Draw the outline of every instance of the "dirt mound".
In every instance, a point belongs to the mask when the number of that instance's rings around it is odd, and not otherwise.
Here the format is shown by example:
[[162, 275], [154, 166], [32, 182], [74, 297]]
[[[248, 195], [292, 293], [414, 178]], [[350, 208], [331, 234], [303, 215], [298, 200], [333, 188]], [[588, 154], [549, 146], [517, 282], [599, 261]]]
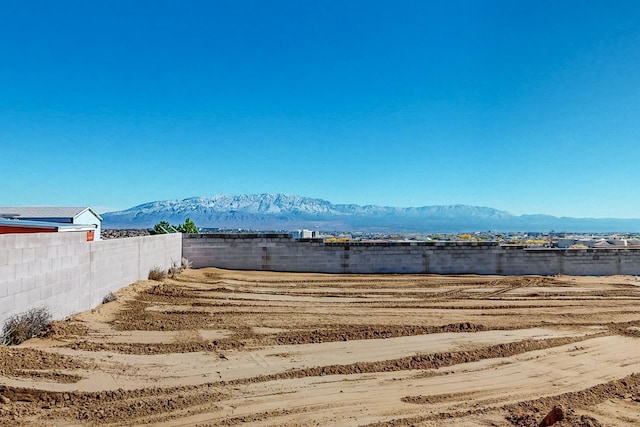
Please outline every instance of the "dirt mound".
[[71, 320], [71, 318], [63, 321], [52, 321], [39, 335], [40, 338], [58, 339], [64, 339], [74, 337], [78, 337], [87, 335], [88, 331], [87, 327]]
[[[37, 407], [48, 410], [49, 417], [79, 420], [83, 422], [116, 422], [124, 420], [131, 420], [151, 414], [164, 414], [165, 419], [173, 418], [170, 413], [184, 407], [189, 407], [216, 402], [225, 396], [208, 385], [196, 387], [180, 387], [164, 389], [154, 388], [126, 391], [121, 389], [109, 391], [91, 393], [69, 392], [53, 392], [34, 389], [0, 386], [0, 395], [12, 402], [27, 402], [36, 403]], [[31, 408], [30, 414], [35, 414], [39, 412], [36, 408]], [[13, 408], [19, 409], [22, 407], [14, 405]]]
[[244, 345], [238, 341], [221, 339], [223, 340], [182, 342], [145, 344], [137, 343], [116, 343], [102, 342], [98, 343], [85, 340], [76, 341], [67, 345], [67, 347], [76, 350], [91, 351], [95, 352], [100, 351], [107, 351], [135, 355], [151, 355], [181, 353], [206, 352], [211, 352], [236, 348], [240, 348]]
[[563, 394], [556, 396], [543, 398], [532, 401], [522, 402], [516, 405], [508, 405], [504, 407], [509, 413], [508, 419], [516, 426], [525, 425], [522, 420], [531, 418], [531, 414], [544, 414], [545, 410], [559, 404], [567, 408], [565, 424], [558, 423], [559, 426], [567, 425], [581, 427], [595, 427], [603, 425], [598, 420], [591, 416], [578, 413], [580, 408], [589, 408], [608, 399], [625, 399], [640, 402], [640, 374], [633, 374], [625, 378], [594, 386], [581, 391]]
[[187, 298], [192, 295], [189, 290], [185, 289], [184, 285], [179, 286], [174, 284], [162, 283], [156, 285], [149, 289], [143, 291], [143, 295], [147, 296], [146, 300], [153, 299], [148, 296], [164, 297], [169, 299], [170, 301], [175, 302], [175, 298]]
[[91, 365], [71, 357], [28, 348], [8, 348], [0, 346], [0, 375], [7, 377], [18, 378], [23, 378], [40, 379], [64, 383], [70, 383], [77, 382], [81, 376], [59, 372], [62, 370], [86, 369], [91, 367]]
[[484, 326], [466, 322], [464, 323], [450, 324], [442, 326], [392, 326], [384, 325], [362, 326], [335, 326], [330, 329], [316, 329], [309, 331], [294, 332], [277, 334], [272, 337], [268, 337], [264, 338], [264, 342], [273, 342], [279, 344], [302, 344], [369, 339], [381, 339], [448, 332], [474, 332], [486, 330]]
[[206, 328], [211, 324], [212, 320], [208, 314], [200, 311], [175, 310], [171, 311], [167, 311], [153, 310], [155, 304], [142, 300], [126, 301], [117, 317], [111, 324], [119, 331], [136, 330], [159, 331], [175, 331]]

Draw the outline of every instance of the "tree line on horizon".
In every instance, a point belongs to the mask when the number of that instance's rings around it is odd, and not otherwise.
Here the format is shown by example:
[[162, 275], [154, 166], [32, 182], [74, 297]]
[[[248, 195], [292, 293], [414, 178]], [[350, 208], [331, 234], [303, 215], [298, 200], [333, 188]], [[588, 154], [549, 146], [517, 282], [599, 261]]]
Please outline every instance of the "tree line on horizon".
[[195, 234], [199, 233], [198, 227], [196, 225], [194, 221], [187, 217], [184, 223], [176, 225], [172, 225], [167, 221], [161, 221], [153, 226], [153, 234], [166, 234], [178, 232], [188, 234]]

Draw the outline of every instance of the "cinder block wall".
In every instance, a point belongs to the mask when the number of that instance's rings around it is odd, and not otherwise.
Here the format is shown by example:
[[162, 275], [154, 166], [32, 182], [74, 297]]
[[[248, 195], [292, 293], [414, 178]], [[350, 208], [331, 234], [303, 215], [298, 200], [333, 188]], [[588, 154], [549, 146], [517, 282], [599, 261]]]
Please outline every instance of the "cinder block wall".
[[529, 249], [522, 246], [501, 246], [495, 242], [453, 242], [325, 243], [318, 239], [294, 239], [288, 234], [204, 234], [200, 235], [183, 235], [183, 255], [193, 262], [194, 267], [216, 267], [232, 269], [338, 273], [396, 273], [542, 275], [564, 274], [571, 275], [587, 275], [640, 274], [640, 249], [617, 248], [597, 249]]
[[166, 269], [183, 256], [192, 261], [194, 267], [216, 267], [232, 269], [338, 273], [399, 273], [537, 275], [565, 274], [570, 275], [602, 275], [623, 274], [640, 275], [640, 249], [528, 249], [517, 246], [501, 246], [496, 243], [426, 242], [370, 243], [326, 243], [318, 239], [294, 239], [288, 234], [231, 234], [185, 235], [175, 234], [86, 242], [84, 233], [0, 234], [0, 323], [9, 316], [45, 305], [56, 319], [97, 306], [107, 293], [146, 277], [151, 269], [156, 266]]
[[37, 233], [33, 234], [0, 234], [0, 323], [11, 315], [24, 312], [31, 308], [46, 306], [56, 319], [97, 306], [107, 294], [140, 279], [146, 279], [151, 268], [158, 266], [164, 269], [170, 268], [172, 260], [181, 260], [182, 243], [181, 234], [150, 236], [87, 242], [84, 233]]

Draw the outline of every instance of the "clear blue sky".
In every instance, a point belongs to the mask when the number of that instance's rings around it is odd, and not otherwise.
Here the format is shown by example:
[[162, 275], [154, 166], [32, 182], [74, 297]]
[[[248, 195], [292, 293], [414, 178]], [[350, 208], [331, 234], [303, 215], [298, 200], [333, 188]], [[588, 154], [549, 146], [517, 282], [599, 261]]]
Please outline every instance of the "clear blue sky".
[[463, 204], [494, 207], [516, 214], [535, 213], [582, 217], [640, 217], [640, 193], [637, 188], [640, 161], [640, 1], [453, 0], [433, 1], [242, 1], [4, 1], [0, 5], [0, 205], [91, 205], [100, 210], [122, 209], [150, 201], [220, 194], [286, 193], [326, 199], [332, 202], [400, 206]]

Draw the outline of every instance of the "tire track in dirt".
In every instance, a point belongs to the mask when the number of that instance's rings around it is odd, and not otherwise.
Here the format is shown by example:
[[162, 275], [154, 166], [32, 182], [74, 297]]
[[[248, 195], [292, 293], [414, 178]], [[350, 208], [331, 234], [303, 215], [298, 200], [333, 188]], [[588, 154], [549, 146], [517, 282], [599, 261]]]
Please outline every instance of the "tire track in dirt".
[[[189, 271], [162, 282], [144, 282], [118, 294], [120, 300], [54, 326], [37, 344], [38, 350], [24, 346], [0, 354], [0, 423], [31, 426], [98, 425], [296, 425], [313, 423], [341, 425], [455, 425], [471, 420], [469, 425], [524, 425], [549, 411], [548, 405], [560, 403], [568, 410], [568, 425], [583, 425], [597, 414], [586, 409], [607, 399], [623, 399], [630, 411], [638, 392], [634, 341], [640, 334], [640, 313], [633, 308], [640, 295], [640, 288], [625, 277], [597, 279], [561, 277], [502, 277], [410, 275], [334, 275], [246, 272], [206, 269]], [[451, 350], [429, 352], [427, 347], [405, 356], [413, 343], [377, 358], [357, 351], [382, 348], [395, 338], [441, 335]], [[501, 372], [517, 373], [532, 384], [530, 392], [517, 383], [512, 391], [495, 388], [487, 398], [474, 382], [488, 368], [484, 381]], [[605, 376], [596, 371], [584, 376], [603, 383], [580, 385], [580, 378], [570, 378], [573, 364], [558, 373], [552, 369], [563, 357], [575, 359], [577, 372], [597, 360]], [[62, 385], [94, 370], [103, 378], [113, 373], [114, 379], [104, 391], [82, 391], [74, 384]], [[340, 343], [340, 351], [353, 352], [346, 360], [318, 354], [306, 359], [291, 350], [295, 345], [308, 346], [308, 351], [332, 348], [331, 343]], [[187, 366], [176, 371], [136, 355], [173, 358], [189, 365], [214, 360], [212, 367]], [[239, 364], [230, 374], [217, 376], [214, 370], [253, 356], [254, 369], [247, 378], [237, 374], [245, 367]], [[489, 345], [462, 337], [511, 330], [504, 342]], [[128, 330], [133, 338], [162, 331], [169, 341], [124, 342], [117, 337]], [[565, 337], [521, 338], [528, 327], [567, 332]], [[633, 372], [622, 379], [611, 380], [612, 368], [603, 363], [615, 359], [620, 373]], [[594, 346], [598, 338], [612, 337], [616, 347]], [[127, 378], [127, 390], [115, 387], [118, 378]], [[537, 367], [535, 372], [517, 369], [516, 363]], [[286, 370], [275, 364], [279, 358], [288, 364]], [[207, 373], [198, 378], [185, 376], [194, 372]], [[387, 399], [374, 393], [377, 389], [389, 394]], [[14, 360], [24, 359], [21, 365], [9, 365]], [[157, 378], [147, 377], [168, 368]], [[555, 389], [545, 390], [545, 380]], [[77, 383], [83, 387], [91, 377]]]
[[[586, 339], [584, 337], [526, 341], [518, 343], [508, 343], [481, 348], [471, 351], [451, 352], [428, 354], [378, 362], [361, 362], [348, 365], [334, 365], [286, 371], [276, 374], [209, 383], [196, 386], [168, 388], [152, 388], [95, 392], [57, 392], [28, 388], [0, 386], [0, 395], [12, 401], [29, 402], [37, 403], [49, 410], [58, 409], [49, 415], [60, 417], [72, 417], [77, 420], [94, 421], [100, 420], [105, 422], [114, 421], [125, 415], [130, 421], [147, 412], [152, 406], [156, 418], [174, 411], [179, 408], [188, 408], [200, 406], [205, 402], [217, 402], [228, 396], [216, 391], [223, 388], [286, 379], [385, 372], [394, 372], [410, 370], [428, 370], [491, 358], [506, 357], [530, 351], [558, 346]], [[223, 425], [233, 425], [252, 416], [245, 416], [227, 421]], [[91, 409], [91, 402], [100, 402], [100, 409]], [[212, 409], [207, 407], [200, 410], [205, 411]], [[263, 415], [255, 419], [264, 419]], [[276, 412], [279, 417], [283, 412]]]

